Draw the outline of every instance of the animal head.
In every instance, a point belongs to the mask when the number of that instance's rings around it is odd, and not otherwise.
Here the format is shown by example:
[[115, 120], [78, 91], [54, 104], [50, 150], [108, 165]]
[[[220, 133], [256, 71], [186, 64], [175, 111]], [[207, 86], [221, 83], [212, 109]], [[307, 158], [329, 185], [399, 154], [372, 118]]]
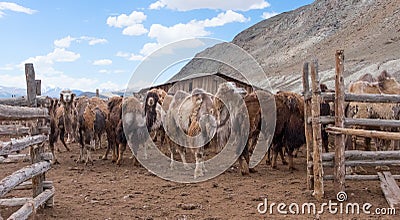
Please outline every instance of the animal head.
[[378, 77], [378, 81], [381, 82], [383, 82], [384, 81], [392, 78], [392, 75], [390, 74], [385, 70], [384, 69]]
[[149, 90], [147, 94], [149, 97], [149, 94], [156, 94], [158, 97], [158, 102], [161, 106], [162, 105], [166, 96], [167, 96], [167, 91], [166, 93], [163, 89], [155, 88], [150, 90]]
[[367, 73], [363, 75], [356, 81], [364, 81], [372, 83], [370, 82], [376, 82], [377, 80], [371, 75], [373, 74]]
[[64, 90], [60, 92], [60, 100], [62, 103], [63, 104], [72, 103], [75, 97], [75, 95], [72, 91], [68, 90]]
[[145, 104], [147, 108], [147, 106], [150, 107], [154, 107], [159, 101], [159, 97], [158, 93], [150, 91], [147, 94]]

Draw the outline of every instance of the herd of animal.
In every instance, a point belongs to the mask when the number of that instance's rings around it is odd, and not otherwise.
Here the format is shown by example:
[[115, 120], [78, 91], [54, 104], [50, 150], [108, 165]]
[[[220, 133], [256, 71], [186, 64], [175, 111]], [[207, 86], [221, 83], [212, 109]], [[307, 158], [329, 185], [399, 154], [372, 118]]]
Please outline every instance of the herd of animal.
[[[266, 160], [273, 168], [277, 168], [277, 158], [279, 154], [284, 165], [288, 164], [291, 170], [295, 169], [293, 161], [294, 152], [305, 144], [304, 113], [304, 101], [302, 95], [288, 91], [281, 91], [274, 94], [260, 90], [248, 93], [231, 82], [227, 82], [219, 85], [217, 92], [213, 95], [200, 88], [196, 88], [190, 93], [180, 90], [171, 95], [161, 89], [152, 89], [148, 91], [144, 100], [140, 100], [134, 96], [126, 97], [113, 97], [106, 100], [98, 98], [76, 97], [70, 90], [62, 91], [59, 99], [52, 99], [48, 107], [51, 116], [49, 145], [53, 155], [53, 163], [59, 163], [55, 154], [55, 142], [60, 139], [64, 147], [69, 150], [67, 144], [76, 141], [80, 146], [80, 154], [78, 162], [94, 164], [90, 152], [101, 147], [101, 137], [105, 133], [107, 137], [107, 150], [101, 159], [107, 159], [111, 150], [112, 161], [120, 166], [127, 144], [132, 152], [132, 159], [138, 164], [135, 158], [140, 147], [146, 148], [146, 142], [150, 140], [156, 140], [157, 147], [167, 147], [170, 158], [170, 168], [174, 169], [176, 165], [174, 156], [178, 153], [185, 169], [191, 169], [187, 162], [187, 153], [192, 152], [196, 163], [193, 176], [197, 178], [203, 175], [207, 171], [204, 162], [207, 149], [213, 149], [220, 152], [227, 144], [234, 144], [238, 146], [237, 153], [240, 171], [244, 176], [256, 171], [249, 167], [250, 158], [260, 137], [271, 140], [271, 147], [265, 146], [269, 150]], [[371, 74], [367, 74], [349, 85], [349, 92], [360, 94], [366, 93], [379, 94], [400, 94], [400, 86], [394, 78], [384, 71], [375, 79]], [[367, 104], [354, 102], [348, 104], [346, 108], [346, 117], [365, 118], [399, 119], [400, 113], [400, 106], [396, 104]], [[329, 104], [321, 102], [321, 115], [332, 114]], [[325, 151], [328, 151], [328, 134], [323, 130], [322, 135]], [[370, 139], [366, 138], [366, 146], [370, 146]], [[326, 86], [321, 85], [321, 90], [327, 90]], [[289, 157], [289, 163], [284, 158], [285, 154]], [[243, 134], [247, 134], [246, 138], [242, 138]], [[381, 143], [378, 139], [374, 143]]]

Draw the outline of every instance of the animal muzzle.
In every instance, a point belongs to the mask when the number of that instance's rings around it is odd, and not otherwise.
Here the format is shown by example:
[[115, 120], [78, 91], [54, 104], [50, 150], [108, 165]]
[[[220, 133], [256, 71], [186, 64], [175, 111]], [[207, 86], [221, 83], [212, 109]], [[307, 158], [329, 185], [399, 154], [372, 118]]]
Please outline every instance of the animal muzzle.
[[152, 106], [156, 103], [155, 102], [154, 97], [153, 99], [152, 97], [148, 99], [147, 104], [147, 105]]

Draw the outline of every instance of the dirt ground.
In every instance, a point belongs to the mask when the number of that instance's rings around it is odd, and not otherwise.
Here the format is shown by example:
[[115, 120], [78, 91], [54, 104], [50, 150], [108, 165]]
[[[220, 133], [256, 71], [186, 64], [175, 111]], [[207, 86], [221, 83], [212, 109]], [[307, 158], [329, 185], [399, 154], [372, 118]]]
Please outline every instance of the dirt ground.
[[[376, 208], [388, 208], [378, 181], [347, 182], [347, 190], [348, 200], [341, 204], [359, 203], [361, 208], [364, 203], [372, 203], [371, 214], [364, 214], [360, 208], [361, 214], [330, 214], [328, 207], [323, 214], [279, 214], [275, 204], [272, 215], [268, 209], [266, 214], [260, 214], [256, 208], [267, 199], [269, 207], [272, 203], [283, 203], [287, 205], [284, 210], [289, 211], [288, 206], [292, 203], [298, 203], [300, 210], [303, 203], [315, 203], [318, 211], [322, 205], [313, 198], [312, 192], [306, 189], [306, 162], [305, 155], [301, 154], [294, 160], [298, 171], [290, 172], [287, 167], [278, 162], [278, 171], [263, 163], [257, 167], [257, 172], [245, 177], [240, 175], [236, 166], [215, 178], [201, 183], [193, 184], [182, 184], [164, 180], [148, 172], [144, 167], [135, 167], [126, 154], [123, 165], [119, 166], [112, 164], [110, 160], [95, 160], [93, 165], [77, 164], [74, 160], [78, 159], [79, 149], [77, 144], [72, 144], [71, 151], [58, 153], [60, 164], [54, 165], [45, 179], [53, 181], [56, 191], [54, 207], [37, 210], [36, 219], [200, 219], [258, 219], [262, 218], [285, 219], [390, 219], [396, 216], [380, 215], [374, 214]], [[332, 181], [325, 181], [325, 198], [322, 202], [337, 202]], [[28, 164], [24, 163], [1, 165], [0, 180], [19, 168]], [[16, 196], [25, 197], [30, 196], [31, 191], [13, 191], [6, 195], [6, 199]], [[5, 219], [19, 207], [10, 208], [0, 206], [0, 215]], [[98, 158], [105, 152], [104, 148], [93, 153], [94, 158]]]

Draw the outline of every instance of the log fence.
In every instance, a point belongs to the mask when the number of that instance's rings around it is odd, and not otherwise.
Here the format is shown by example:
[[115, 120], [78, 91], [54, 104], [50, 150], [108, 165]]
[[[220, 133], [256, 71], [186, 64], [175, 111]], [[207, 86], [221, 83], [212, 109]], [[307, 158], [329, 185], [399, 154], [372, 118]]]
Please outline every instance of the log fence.
[[[383, 127], [393, 128], [400, 127], [400, 120], [364, 119], [345, 118], [345, 102], [393, 103], [400, 103], [400, 95], [362, 95], [345, 93], [344, 74], [344, 50], [337, 50], [335, 56], [336, 63], [335, 70], [335, 92], [321, 92], [318, 71], [318, 66], [317, 61], [313, 61], [311, 64], [305, 63], [303, 67], [303, 90], [305, 105], [305, 122], [307, 153], [307, 188], [313, 190], [313, 195], [320, 201], [324, 196], [324, 180], [333, 180], [336, 193], [338, 193], [346, 190], [345, 185], [346, 180], [381, 180], [381, 187], [388, 202], [391, 207], [400, 207], [400, 193], [395, 191], [398, 187], [395, 180], [400, 179], [400, 175], [393, 175], [389, 172], [378, 172], [377, 175], [356, 175], [346, 174], [346, 167], [353, 166], [385, 166], [400, 165], [400, 151], [375, 151], [371, 152], [363, 151], [346, 151], [345, 135], [352, 135], [362, 137], [377, 138], [389, 140], [400, 140], [400, 133], [377, 130], [368, 130], [351, 128], [355, 125], [379, 129]], [[321, 125], [329, 124], [326, 130], [329, 134], [334, 136], [334, 152], [326, 153], [322, 153], [321, 132]], [[326, 102], [334, 102], [334, 116], [320, 116], [319, 107], [322, 100]], [[333, 168], [333, 174], [328, 175], [324, 174], [324, 170], [327, 166]], [[311, 66], [311, 71], [309, 71], [309, 66]]]
[[[8, 141], [0, 141], [0, 167], [6, 163], [13, 163], [25, 161], [30, 161], [31, 163], [7, 176], [0, 180], [0, 206], [20, 206], [22, 207], [12, 214], [6, 219], [26, 219], [40, 207], [52, 207], [54, 202], [53, 198], [55, 193], [55, 189], [52, 181], [46, 181], [45, 176], [46, 172], [51, 168], [50, 160], [53, 159], [51, 153], [44, 152], [44, 144], [48, 139], [48, 135], [50, 131], [49, 120], [49, 113], [47, 108], [37, 108], [38, 103], [36, 95], [38, 92], [36, 86], [40, 87], [40, 81], [36, 80], [34, 70], [32, 64], [25, 64], [25, 71], [27, 82], [27, 98], [10, 105], [5, 105], [13, 99], [0, 100], [0, 137], [3, 139], [12, 138]], [[31, 197], [13, 198], [6, 198], [5, 196], [13, 190], [32, 190]], [[27, 150], [25, 149], [29, 149], [29, 153], [21, 154], [16, 152]], [[12, 124], [16, 121], [25, 122], [25, 125], [20, 124]]]

